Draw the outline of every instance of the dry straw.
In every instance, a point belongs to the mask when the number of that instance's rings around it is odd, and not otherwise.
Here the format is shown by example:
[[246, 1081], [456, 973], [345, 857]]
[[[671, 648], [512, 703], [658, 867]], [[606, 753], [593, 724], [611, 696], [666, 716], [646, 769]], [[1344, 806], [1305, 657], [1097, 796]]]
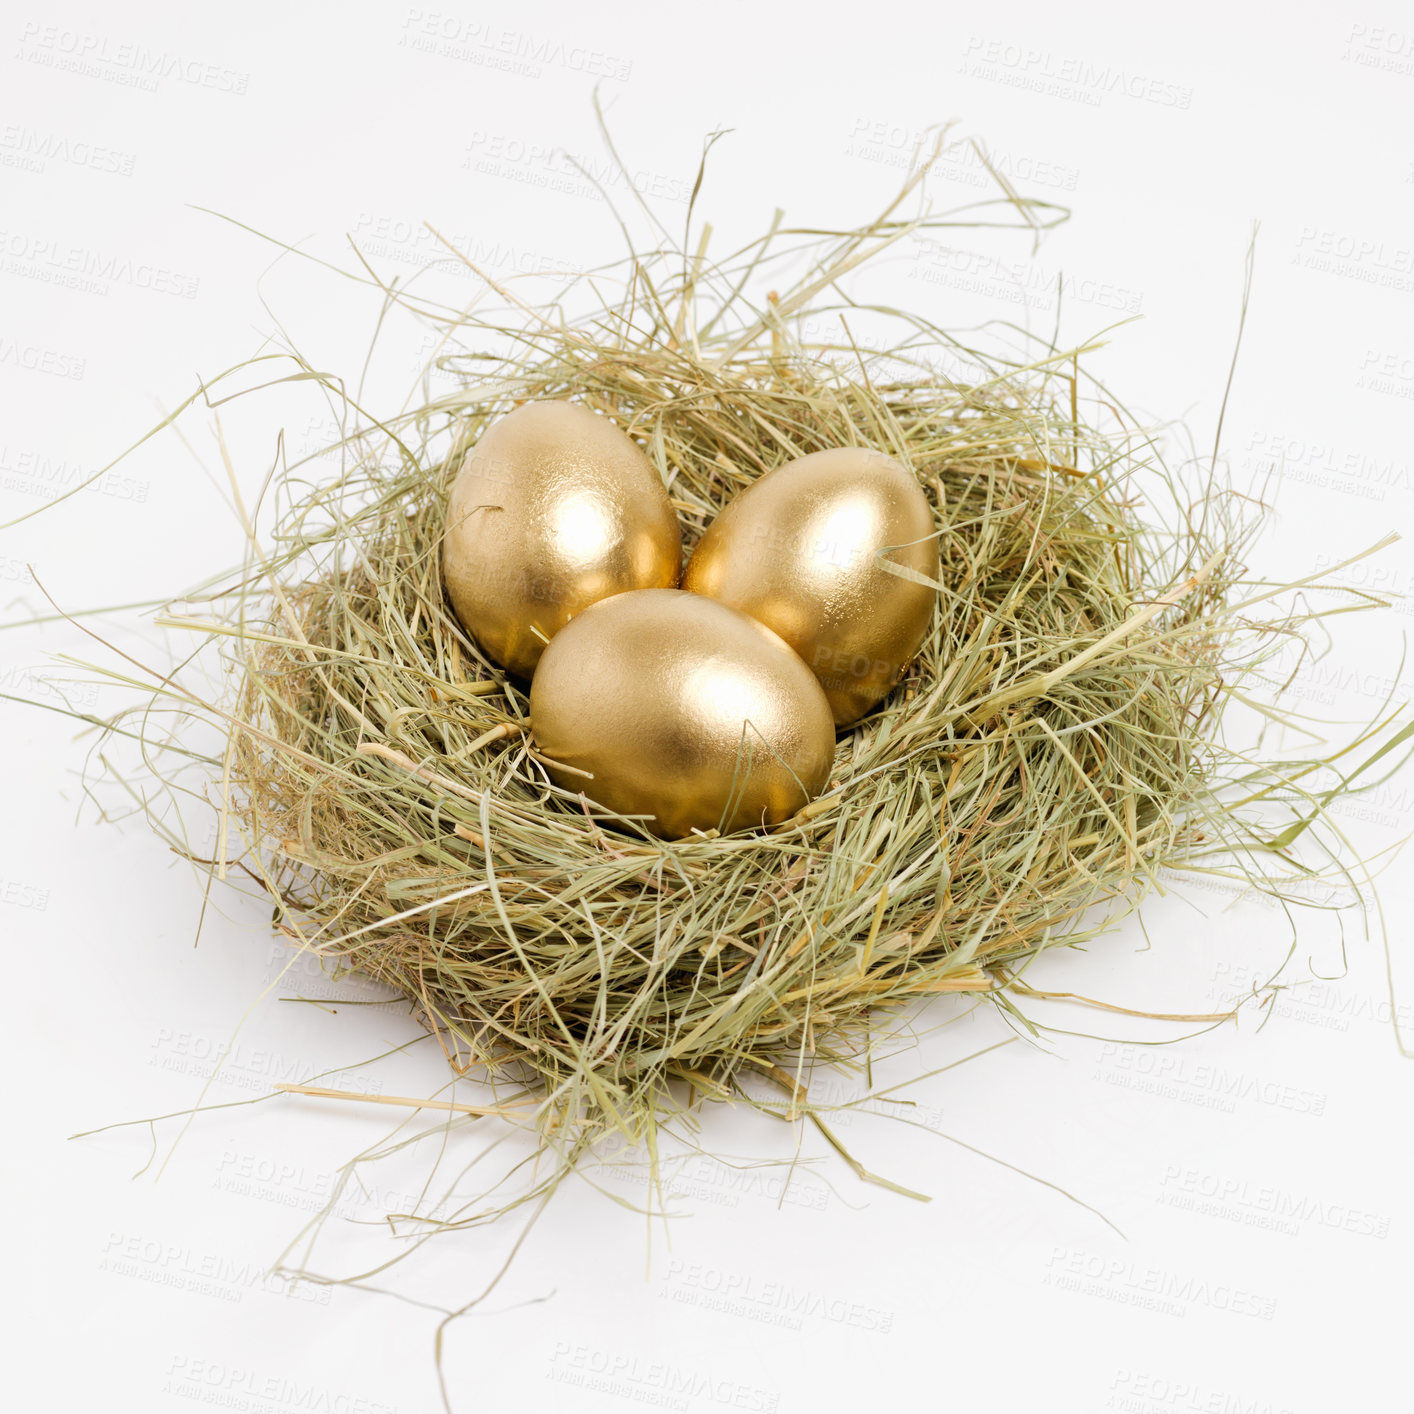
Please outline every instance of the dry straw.
[[[1384, 717], [1330, 757], [1275, 762], [1225, 744], [1219, 722], [1230, 703], [1272, 702], [1273, 677], [1293, 669], [1315, 609], [1243, 568], [1259, 508], [1219, 487], [1210, 466], [1169, 468], [1154, 437], [1087, 375], [1081, 350], [1040, 343], [1008, 356], [971, 349], [918, 314], [854, 301], [840, 283], [851, 271], [949, 226], [1045, 227], [1064, 213], [1011, 192], [962, 212], [934, 216], [922, 199], [933, 148], [882, 217], [857, 230], [791, 229], [780, 222], [741, 251], [716, 259], [704, 224], [572, 285], [553, 304], [531, 307], [486, 275], [502, 306], [466, 314], [352, 271], [440, 332], [439, 364], [455, 386], [390, 419], [369, 416], [339, 382], [288, 353], [263, 366], [325, 387], [348, 422], [335, 477], [326, 458], [282, 466], [263, 496], [274, 523], [257, 534], [239, 588], [162, 618], [220, 652], [236, 686], [225, 701], [199, 696], [165, 673], [144, 708], [110, 727], [147, 736], [159, 779], [190, 770], [194, 719], [216, 725], [226, 747], [195, 765], [221, 817], [215, 858], [192, 852], [201, 868], [224, 878], [243, 871], [269, 892], [278, 930], [337, 972], [358, 971], [404, 991], [458, 1073], [511, 1084], [570, 1160], [609, 1129], [651, 1146], [656, 1122], [695, 1097], [741, 1097], [748, 1073], [776, 1080], [784, 1114], [809, 1113], [812, 1068], [860, 1061], [899, 1010], [948, 993], [986, 997], [1024, 1026], [1025, 969], [1042, 950], [1094, 939], [1178, 870], [1210, 870], [1281, 893], [1299, 835], [1317, 839], [1318, 867], [1348, 867], [1338, 834], [1323, 828], [1324, 789], [1397, 745]], [[571, 398], [610, 417], [642, 446], [664, 476], [690, 545], [728, 499], [779, 463], [823, 448], [864, 443], [911, 466], [936, 513], [941, 562], [936, 626], [899, 687], [873, 715], [841, 736], [829, 790], [775, 831], [666, 842], [551, 784], [536, 751], [525, 689], [490, 663], [449, 612], [438, 563], [444, 511], [459, 456], [498, 415], [529, 398]], [[569, 318], [570, 291], [598, 299], [598, 311]], [[158, 711], [175, 711], [178, 727], [154, 741]]]

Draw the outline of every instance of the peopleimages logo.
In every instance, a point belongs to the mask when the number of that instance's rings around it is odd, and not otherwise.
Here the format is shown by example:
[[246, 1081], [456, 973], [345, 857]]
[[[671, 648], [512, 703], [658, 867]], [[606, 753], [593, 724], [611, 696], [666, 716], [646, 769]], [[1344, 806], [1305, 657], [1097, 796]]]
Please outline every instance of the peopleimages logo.
[[[999, 176], [1021, 185], [1074, 191], [1080, 179], [1079, 169], [1033, 154], [980, 147], [974, 142], [953, 142], [938, 154], [935, 170], [953, 179], [980, 188], [995, 187]], [[914, 127], [886, 120], [857, 117], [851, 128], [845, 154], [880, 164], [907, 168], [928, 151], [927, 145], [937, 129]]]
[[[151, 485], [145, 480], [111, 470], [101, 473], [68, 459], [55, 458], [35, 449], [16, 448], [0, 443], [0, 489], [52, 500], [74, 492], [142, 503], [148, 500]], [[0, 364], [4, 361], [4, 341], [0, 339]], [[57, 372], [62, 365], [55, 365], [55, 376], [73, 376]]]
[[1414, 74], [1414, 29], [1399, 30], [1355, 22], [1348, 32], [1341, 57], [1343, 61], [1353, 63], [1362, 67], [1409, 76]]
[[1078, 1294], [1093, 1296], [1169, 1315], [1183, 1316], [1189, 1308], [1198, 1307], [1263, 1321], [1273, 1320], [1277, 1306], [1276, 1298], [1203, 1277], [1151, 1267], [1122, 1258], [1111, 1258], [1090, 1252], [1054, 1246], [1042, 1283]]
[[725, 1271], [708, 1265], [675, 1259], [670, 1263], [664, 1290], [669, 1300], [799, 1330], [807, 1319], [845, 1325], [861, 1330], [884, 1334], [891, 1332], [895, 1318], [894, 1310], [869, 1304], [854, 1297], [823, 1292], [749, 1274]]
[[484, 21], [464, 19], [453, 14], [412, 8], [403, 21], [400, 46], [531, 77], [539, 77], [547, 66], [617, 81], [627, 81], [632, 71], [632, 60], [611, 53]]
[[1399, 351], [1367, 349], [1360, 361], [1358, 375], [1353, 384], [1357, 388], [1406, 400], [1414, 400], [1414, 357]]
[[62, 241], [11, 230], [0, 230], [0, 254], [6, 273], [106, 296], [112, 283], [125, 284], [134, 288], [190, 299], [195, 297], [200, 282], [197, 277], [142, 261], [135, 261]]
[[1274, 1079], [1233, 1071], [1218, 1063], [1197, 1061], [1178, 1053], [1159, 1053], [1126, 1043], [1105, 1041], [1099, 1050], [1099, 1078], [1119, 1086], [1234, 1114], [1238, 1102], [1264, 1104], [1296, 1114], [1318, 1117], [1325, 1114], [1328, 1095]]
[[0, 694], [23, 698], [33, 701], [40, 700], [59, 703], [69, 708], [97, 708], [99, 687], [97, 683], [63, 678], [52, 679], [47, 675], [50, 670], [47, 666], [37, 669], [16, 664], [0, 668]]
[[1243, 467], [1255, 471], [1274, 470], [1284, 481], [1309, 485], [1371, 500], [1383, 499], [1389, 490], [1414, 493], [1414, 482], [1407, 462], [1334, 447], [1323, 440], [1280, 432], [1253, 432], [1241, 459]]
[[133, 173], [136, 159], [134, 154], [112, 149], [102, 145], [53, 133], [42, 133], [21, 125], [13, 124], [0, 129], [0, 163], [42, 173], [50, 161], [110, 174], [128, 176]]
[[397, 1414], [397, 1407], [366, 1396], [309, 1384], [292, 1377], [271, 1375], [218, 1361], [178, 1354], [170, 1360], [162, 1393], [259, 1414], [283, 1414], [287, 1410], [307, 1414]]
[[0, 904], [43, 911], [47, 909], [50, 901], [50, 890], [16, 880], [0, 879]]
[[321, 1306], [331, 1304], [332, 1287], [289, 1279], [248, 1259], [195, 1250], [191, 1246], [136, 1234], [113, 1231], [102, 1248], [99, 1266], [104, 1272], [232, 1303], [239, 1303], [249, 1291]]
[[596, 201], [602, 199], [602, 188], [616, 188], [628, 183], [641, 195], [681, 203], [690, 201], [691, 182], [682, 176], [640, 169], [628, 174], [613, 158], [565, 149], [556, 145], [526, 141], [516, 136], [479, 131], [472, 132], [462, 164], [467, 169]]
[[1414, 246], [1396, 245], [1376, 237], [1307, 225], [1302, 228], [1294, 248], [1293, 263], [1306, 270], [1333, 275], [1384, 288], [1407, 293], [1414, 291]]
[[[224, 1085], [265, 1091], [275, 1084], [304, 1082], [312, 1067], [307, 1059], [219, 1038], [163, 1027], [151, 1044], [149, 1064], [159, 1069], [207, 1078], [216, 1075]], [[359, 1093], [377, 1094], [381, 1092], [382, 1081], [344, 1072], [321, 1081], [325, 1087]]]
[[569, 276], [577, 273], [575, 267], [561, 256], [444, 230], [445, 243], [421, 220], [364, 211], [358, 214], [352, 233], [362, 254], [420, 268], [437, 259], [446, 273], [477, 282], [482, 278], [478, 271], [539, 275], [548, 274]]
[[77, 381], [84, 377], [86, 360], [63, 351], [39, 345], [22, 343], [0, 333], [0, 364], [61, 378]]
[[1124, 1414], [1296, 1414], [1291, 1407], [1263, 1397], [1254, 1397], [1210, 1387], [1188, 1378], [1170, 1378], [1121, 1368], [1113, 1378], [1109, 1395], [1103, 1407]]
[[910, 276], [959, 290], [985, 294], [991, 299], [1026, 305], [1038, 311], [1052, 310], [1058, 301], [1091, 304], [1123, 314], [1140, 313], [1143, 301], [1142, 291], [1091, 278], [1029, 260], [1008, 260], [926, 239], [915, 244]]
[[689, 1401], [704, 1399], [752, 1414], [775, 1414], [780, 1405], [780, 1393], [667, 1362], [642, 1360], [639, 1356], [561, 1340], [557, 1342], [546, 1374], [550, 1381], [583, 1387], [599, 1393], [612, 1393], [630, 1401], [681, 1410], [689, 1409]]
[[[1224, 960], [1216, 966], [1209, 994], [1224, 1005], [1261, 996], [1263, 1009], [1269, 1014], [1331, 1030], [1348, 1031], [1353, 1020], [1388, 1029], [1393, 1022], [1414, 1031], [1414, 1001], [1395, 1001], [1386, 992], [1368, 993], [1354, 988], [1345, 982], [1320, 979], [1304, 980], [1297, 984], [1274, 986], [1269, 982], [1269, 970]], [[1282, 889], [1288, 895], [1295, 891], [1291, 884]], [[1414, 802], [1405, 801], [1406, 809], [1414, 807]]]
[[329, 1213], [347, 1221], [366, 1221], [375, 1215], [416, 1214], [419, 1220], [432, 1221], [449, 1215], [441, 1202], [429, 1200], [426, 1192], [410, 1191], [383, 1183], [364, 1172], [352, 1183], [345, 1182], [347, 1175], [336, 1169], [316, 1170], [282, 1156], [277, 1157], [227, 1148], [217, 1165], [210, 1187], [220, 1192], [296, 1210]]
[[1056, 55], [1050, 51], [973, 35], [968, 41], [960, 68], [962, 75], [990, 80], [1097, 107], [1108, 96], [1118, 96], [1179, 109], [1190, 108], [1193, 92], [1189, 87], [1109, 64], [1099, 64], [1081, 57]]
[[1271, 1185], [1257, 1183], [1244, 1178], [1206, 1172], [1192, 1165], [1168, 1164], [1161, 1179], [1159, 1201], [1205, 1215], [1227, 1217], [1249, 1226], [1272, 1229], [1296, 1236], [1302, 1223], [1364, 1237], [1387, 1238], [1391, 1221], [1387, 1214], [1372, 1213], [1353, 1204], [1336, 1202]]
[[608, 1141], [601, 1148], [605, 1171], [616, 1183], [655, 1188], [667, 1199], [680, 1203], [699, 1202], [725, 1207], [740, 1207], [744, 1198], [803, 1210], [826, 1211], [833, 1190], [789, 1168], [783, 1173], [725, 1164], [707, 1154], [694, 1154], [655, 1177], [645, 1148], [616, 1147]]
[[17, 57], [39, 65], [78, 73], [154, 93], [162, 80], [169, 79], [237, 96], [246, 93], [251, 75], [168, 50], [152, 49], [132, 42], [116, 41], [105, 35], [31, 21], [24, 25], [20, 35], [21, 48]]

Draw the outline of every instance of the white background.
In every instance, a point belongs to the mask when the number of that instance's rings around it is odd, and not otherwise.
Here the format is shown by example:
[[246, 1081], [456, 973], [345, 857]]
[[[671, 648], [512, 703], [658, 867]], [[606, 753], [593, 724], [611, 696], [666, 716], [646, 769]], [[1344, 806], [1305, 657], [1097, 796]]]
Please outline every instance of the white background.
[[[356, 378], [376, 311], [357, 287], [276, 251], [197, 205], [346, 264], [351, 234], [383, 273], [408, 275], [428, 254], [427, 220], [498, 275], [579, 267], [621, 254], [616, 225], [555, 150], [607, 170], [591, 112], [592, 66], [624, 161], [676, 231], [704, 135], [725, 126], [701, 202], [727, 244], [764, 228], [777, 204], [800, 223], [860, 223], [892, 196], [919, 130], [956, 117], [1024, 190], [1075, 211], [1034, 256], [1022, 239], [958, 236], [954, 255], [898, 258], [893, 294], [947, 326], [1003, 314], [1049, 329], [1055, 273], [1074, 277], [1061, 337], [1080, 341], [1138, 307], [1094, 367], [1155, 421], [1182, 417], [1208, 447], [1227, 373], [1252, 222], [1261, 221], [1251, 313], [1223, 442], [1238, 481], [1268, 473], [1277, 510], [1261, 565], [1296, 578], [1409, 524], [1414, 400], [1414, 34], [1395, 5], [1187, 6], [1151, 19], [1133, 5], [865, 6], [460, 4], [440, 13], [397, 5], [9, 6], [0, 25], [0, 519], [23, 515], [105, 463], [208, 377], [254, 352], [279, 319], [316, 365]], [[1339, 977], [1283, 993], [1260, 1034], [1252, 1018], [1164, 1049], [1128, 1043], [1168, 1033], [1072, 1007], [1042, 1013], [1062, 1033], [999, 1050], [913, 1088], [915, 1128], [861, 1115], [840, 1129], [869, 1167], [934, 1196], [925, 1206], [861, 1184], [807, 1135], [798, 1174], [697, 1162], [683, 1172], [667, 1230], [575, 1183], [565, 1187], [486, 1306], [448, 1331], [444, 1369], [456, 1410], [845, 1409], [928, 1401], [970, 1411], [1294, 1411], [1406, 1408], [1413, 1070], [1395, 1046], [1379, 936], [1334, 915], [1298, 913], [1292, 978]], [[334, 1168], [391, 1130], [390, 1110], [290, 1098], [197, 1117], [155, 1181], [143, 1127], [70, 1142], [76, 1130], [190, 1107], [228, 1045], [207, 1101], [242, 1099], [411, 1040], [416, 1027], [397, 1007], [320, 1010], [277, 995], [371, 995], [301, 974], [267, 989], [280, 966], [258, 902], [215, 894], [199, 940], [200, 885], [144, 827], [99, 825], [79, 786], [84, 746], [65, 717], [5, 703], [0, 919], [5, 948], [6, 1144], [6, 1408], [362, 1414], [439, 1409], [428, 1309], [347, 1288], [285, 1288], [260, 1276], [319, 1204]], [[45, 610], [27, 567], [68, 610], [165, 598], [235, 562], [240, 532], [215, 482], [210, 416], [197, 413], [89, 490], [0, 536], [5, 623]], [[1215, 890], [1174, 892], [1085, 954], [1053, 954], [1032, 978], [1136, 1007], [1204, 1012], [1266, 975], [1293, 941], [1283, 912]], [[1399, 676], [1404, 612], [1341, 619], [1330, 655], [1296, 681], [1298, 707], [1363, 722]], [[380, 1284], [445, 1307], [477, 1294], [505, 1252], [515, 1225], [446, 1234]], [[313, 396], [252, 402], [229, 415], [242, 484], [258, 484], [280, 428], [304, 445], [327, 416]], [[55, 652], [118, 663], [70, 627], [0, 633], [3, 691], [58, 702], [41, 677]], [[959, 1019], [875, 1076], [895, 1082], [1010, 1034], [989, 1011]], [[1366, 854], [1390, 849], [1412, 824], [1407, 776], [1338, 818]], [[708, 1117], [704, 1142], [727, 1157], [790, 1157], [783, 1125], [731, 1110]], [[430, 1095], [446, 1072], [423, 1044], [339, 1080], [347, 1088]], [[1394, 863], [1381, 887], [1407, 1034], [1414, 1035], [1408, 888]], [[383, 1230], [340, 1221], [314, 1266], [342, 1273], [392, 1254]], [[375, 1218], [414, 1194], [434, 1155], [419, 1149], [342, 1214]], [[90, 622], [159, 663], [183, 646], [129, 614]], [[937, 1135], [952, 1136], [1064, 1187], [1105, 1213], [1123, 1238], [1078, 1205]], [[1401, 592], [1414, 568], [1405, 542], [1355, 574]], [[976, 199], [975, 171], [957, 162], [936, 186], [941, 204]], [[395, 402], [412, 382], [416, 341], [378, 376]], [[123, 694], [87, 685], [74, 698], [87, 711], [120, 707]], [[159, 1162], [178, 1131], [157, 1129]]]

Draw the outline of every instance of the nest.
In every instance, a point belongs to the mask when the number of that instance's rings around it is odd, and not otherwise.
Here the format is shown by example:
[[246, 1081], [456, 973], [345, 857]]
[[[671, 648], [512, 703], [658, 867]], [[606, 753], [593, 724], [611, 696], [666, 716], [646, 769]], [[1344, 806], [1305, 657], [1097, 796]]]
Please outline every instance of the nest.
[[[220, 642], [239, 683], [223, 722], [221, 869], [238, 856], [274, 901], [278, 928], [337, 972], [361, 972], [405, 992], [456, 1070], [527, 1088], [547, 1128], [590, 1138], [610, 1127], [640, 1138], [672, 1095], [734, 1096], [748, 1071], [772, 1077], [803, 1107], [813, 1066], [860, 1061], [900, 1011], [944, 994], [980, 995], [1012, 1011], [1039, 952], [1096, 937], [1194, 855], [1240, 861], [1235, 873], [1262, 882], [1274, 866], [1273, 831], [1250, 810], [1284, 800], [1304, 819], [1303, 763], [1263, 766], [1221, 744], [1222, 710], [1301, 625], [1290, 615], [1258, 619], [1271, 587], [1243, 580], [1248, 519], [1204, 471], [1195, 493], [1068, 349], [1032, 348], [1008, 359], [976, 352], [916, 315], [840, 299], [837, 282], [866, 259], [949, 220], [891, 212], [855, 232], [773, 232], [720, 265], [673, 247], [627, 261], [622, 294], [576, 320], [508, 297], [500, 315], [445, 314], [389, 289], [442, 329], [439, 366], [456, 384], [396, 418], [365, 419], [338, 442], [338, 477], [290, 467], [276, 487], [279, 511]], [[644, 449], [667, 483], [689, 549], [727, 500], [780, 463], [830, 446], [875, 446], [912, 468], [935, 513], [942, 568], [935, 626], [895, 691], [840, 738], [828, 791], [774, 830], [663, 841], [552, 783], [536, 751], [525, 683], [506, 677], [453, 617], [438, 563], [448, 492], [461, 456], [495, 417], [533, 398], [570, 398], [609, 417]], [[1049, 207], [1007, 196], [1000, 211], [1028, 228], [1052, 218]], [[784, 244], [793, 282], [773, 277], [771, 243]], [[832, 320], [845, 338], [813, 335]]]

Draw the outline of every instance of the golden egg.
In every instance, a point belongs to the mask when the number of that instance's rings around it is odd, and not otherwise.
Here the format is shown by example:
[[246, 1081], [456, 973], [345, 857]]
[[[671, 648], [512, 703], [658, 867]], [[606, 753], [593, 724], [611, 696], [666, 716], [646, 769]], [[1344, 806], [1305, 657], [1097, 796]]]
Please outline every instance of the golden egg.
[[683, 588], [741, 609], [772, 629], [803, 658], [822, 683], [837, 724], [850, 723], [866, 713], [890, 691], [923, 641], [931, 625], [937, 590], [882, 569], [879, 557], [936, 581], [938, 554], [933, 513], [915, 477], [896, 460], [874, 450], [854, 447], [814, 452], [770, 471], [730, 502], [705, 532], [683, 575]]
[[443, 572], [451, 604], [464, 627], [492, 657], [515, 674], [531, 675], [547, 642], [576, 614], [597, 601], [626, 590], [677, 585], [681, 562], [680, 529], [661, 478], [647, 456], [613, 423], [584, 407], [563, 400], [528, 402], [497, 420], [465, 456], [451, 491], [443, 549]]
[[530, 702], [534, 742], [557, 783], [624, 815], [648, 815], [647, 828], [670, 839], [714, 827], [726, 832], [783, 822], [821, 790], [828, 780], [835, 748], [831, 710], [819, 684], [800, 658], [763, 624], [719, 602], [671, 588], [629, 592], [599, 602], [575, 617], [546, 648], [531, 685]]

